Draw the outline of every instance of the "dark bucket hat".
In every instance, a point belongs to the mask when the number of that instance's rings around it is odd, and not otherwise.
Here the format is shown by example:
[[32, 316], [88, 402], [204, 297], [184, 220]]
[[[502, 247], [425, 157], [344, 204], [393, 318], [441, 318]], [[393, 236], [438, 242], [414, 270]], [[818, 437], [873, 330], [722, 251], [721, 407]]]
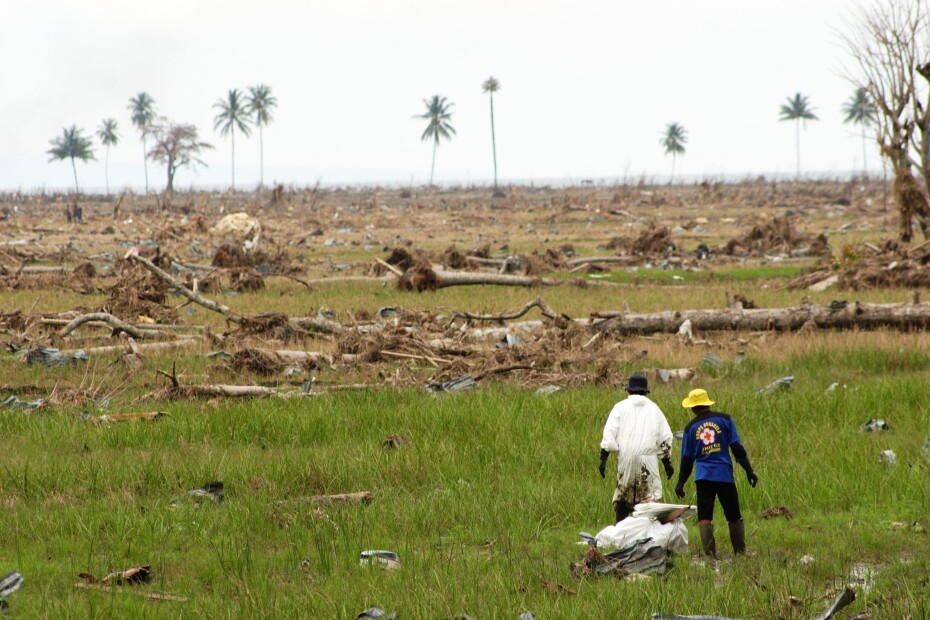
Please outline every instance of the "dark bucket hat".
[[629, 377], [626, 389], [627, 393], [637, 392], [647, 394], [650, 392], [648, 388], [648, 382], [646, 377], [640, 374], [634, 374]]

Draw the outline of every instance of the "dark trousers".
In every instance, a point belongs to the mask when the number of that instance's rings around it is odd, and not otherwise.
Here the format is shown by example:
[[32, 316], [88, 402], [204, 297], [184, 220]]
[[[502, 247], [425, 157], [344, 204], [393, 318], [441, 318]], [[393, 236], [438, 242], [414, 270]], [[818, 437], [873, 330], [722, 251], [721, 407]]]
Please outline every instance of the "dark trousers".
[[615, 523], [619, 522], [623, 520], [631, 514], [635, 506], [626, 502], [618, 501], [613, 502], [615, 513], [616, 520]]
[[715, 499], [719, 499], [726, 519], [730, 524], [742, 520], [739, 504], [737, 489], [735, 483], [731, 483], [704, 480], [696, 481], [698, 521], [713, 521]]

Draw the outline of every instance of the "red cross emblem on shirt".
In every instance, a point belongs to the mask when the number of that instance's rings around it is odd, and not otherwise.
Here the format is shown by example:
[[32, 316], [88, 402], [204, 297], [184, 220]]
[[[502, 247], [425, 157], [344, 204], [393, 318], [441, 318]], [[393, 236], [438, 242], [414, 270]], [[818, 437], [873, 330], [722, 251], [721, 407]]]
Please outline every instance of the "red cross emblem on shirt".
[[700, 435], [701, 442], [705, 445], [709, 445], [714, 443], [716, 434], [712, 428], [705, 428]]

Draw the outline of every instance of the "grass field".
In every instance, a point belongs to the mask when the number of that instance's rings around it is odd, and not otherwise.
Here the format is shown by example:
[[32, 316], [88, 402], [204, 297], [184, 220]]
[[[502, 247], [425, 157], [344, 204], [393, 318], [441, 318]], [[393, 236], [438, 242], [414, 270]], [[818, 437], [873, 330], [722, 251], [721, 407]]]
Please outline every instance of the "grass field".
[[[602, 481], [595, 470], [600, 430], [609, 408], [622, 395], [615, 389], [585, 388], [565, 390], [546, 398], [507, 385], [483, 384], [475, 391], [436, 397], [415, 389], [348, 392], [287, 400], [160, 403], [172, 415], [154, 422], [100, 426], [81, 421], [75, 408], [63, 407], [34, 414], [8, 413], [0, 417], [0, 431], [7, 440], [0, 481], [3, 565], [20, 569], [28, 584], [10, 600], [21, 617], [108, 616], [349, 617], [375, 603], [407, 617], [440, 618], [465, 613], [478, 617], [515, 617], [528, 608], [538, 617], [645, 617], [657, 610], [759, 618], [790, 617], [789, 594], [803, 601], [799, 618], [819, 611], [835, 587], [869, 569], [854, 610], [871, 610], [875, 618], [925, 617], [929, 613], [928, 458], [920, 449], [928, 434], [924, 384], [930, 360], [925, 348], [903, 348], [892, 338], [876, 347], [805, 350], [776, 359], [761, 355], [700, 382], [736, 420], [762, 482], [752, 490], [738, 477], [750, 548], [749, 556], [723, 562], [717, 572], [681, 556], [667, 577], [623, 583], [607, 578], [575, 581], [566, 569], [583, 551], [576, 543], [578, 530], [596, 531], [609, 523], [611, 483]], [[99, 575], [138, 563], [152, 565], [156, 581], [140, 588], [190, 597], [187, 603], [151, 601], [128, 594], [79, 591], [72, 586], [79, 571]], [[284, 499], [365, 490], [375, 492], [371, 506], [318, 508]], [[688, 418], [678, 404], [689, 385], [657, 386], [652, 394], [676, 429]], [[369, 548], [396, 550], [403, 566], [392, 571], [358, 566], [358, 552]], [[226, 484], [226, 502], [196, 507], [184, 492], [213, 479]], [[793, 390], [763, 397], [755, 389], [790, 371], [796, 378]], [[885, 417], [892, 431], [868, 435], [856, 429], [870, 417]], [[754, 515], [772, 506], [788, 506], [794, 519], [760, 520]], [[380, 446], [391, 432], [412, 439], [412, 445], [391, 451]], [[888, 468], [877, 457], [885, 449], [895, 450], [899, 464]], [[562, 584], [578, 595], [546, 591], [541, 578]], [[718, 525], [718, 546], [728, 550], [725, 528]], [[846, 384], [828, 395], [823, 392], [835, 380]], [[692, 550], [696, 551], [696, 526], [691, 520]], [[669, 483], [664, 498], [675, 501]]]

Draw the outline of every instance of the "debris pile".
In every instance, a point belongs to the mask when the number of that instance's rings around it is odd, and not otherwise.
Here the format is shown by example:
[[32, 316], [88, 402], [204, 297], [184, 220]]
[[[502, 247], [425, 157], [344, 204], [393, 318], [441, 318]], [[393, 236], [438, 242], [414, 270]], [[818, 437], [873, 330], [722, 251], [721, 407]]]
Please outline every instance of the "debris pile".
[[930, 245], [922, 244], [909, 248], [894, 240], [889, 240], [879, 245], [867, 243], [845, 246], [839, 256], [829, 263], [822, 263], [788, 283], [789, 288], [814, 288], [818, 283], [827, 282], [833, 277], [838, 290], [865, 290], [877, 288], [922, 288], [930, 285]]
[[130, 262], [123, 262], [120, 277], [115, 284], [105, 290], [108, 294], [108, 299], [104, 302], [102, 310], [124, 320], [134, 322], [141, 316], [148, 317], [158, 323], [173, 323], [177, 321], [177, 312], [164, 306], [168, 291], [168, 285], [141, 266]]
[[758, 256], [773, 255], [800, 256], [822, 256], [830, 253], [829, 241], [825, 234], [814, 236], [799, 232], [792, 221], [788, 216], [763, 220], [754, 225], [741, 239], [730, 239], [722, 249], [723, 253], [730, 256]]

